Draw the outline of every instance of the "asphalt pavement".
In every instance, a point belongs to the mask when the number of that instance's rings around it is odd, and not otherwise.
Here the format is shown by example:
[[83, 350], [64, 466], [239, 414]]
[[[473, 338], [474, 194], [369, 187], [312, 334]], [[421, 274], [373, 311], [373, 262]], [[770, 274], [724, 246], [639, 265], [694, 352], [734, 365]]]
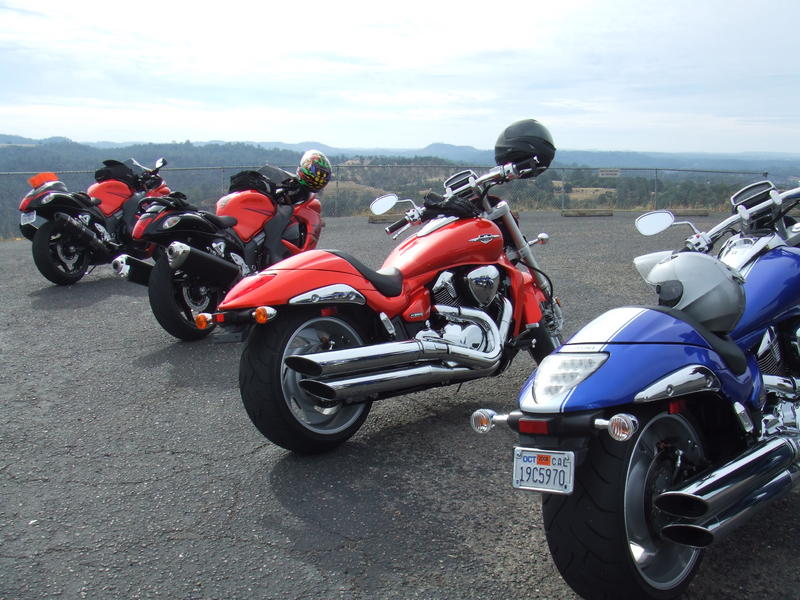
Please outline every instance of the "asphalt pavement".
[[[28, 241], [0, 242], [0, 599], [50, 598], [291, 599], [460, 599], [575, 598], [552, 564], [543, 535], [538, 495], [512, 490], [510, 473], [513, 433], [502, 428], [480, 437], [469, 428], [469, 414], [482, 405], [508, 411], [533, 365], [528, 355], [520, 355], [506, 373], [496, 378], [428, 391], [376, 403], [364, 427], [343, 447], [323, 456], [299, 457], [269, 443], [249, 422], [238, 395], [237, 372], [242, 343], [178, 342], [160, 329], [150, 311], [145, 288], [118, 279], [107, 266], [99, 267], [71, 288], [53, 286], [35, 270]], [[552, 241], [535, 251], [563, 303], [567, 335], [614, 305], [652, 303], [652, 295], [630, 263], [637, 254], [678, 246], [688, 228], [645, 239], [633, 230], [633, 213], [591, 218], [565, 218], [554, 212], [522, 212], [522, 227], [531, 237], [544, 230]], [[800, 598], [800, 524], [796, 492], [761, 513], [734, 536], [711, 548], [686, 598]], [[394, 244], [379, 226], [357, 217], [328, 219], [320, 247], [346, 250], [377, 268]], [[710, 217], [694, 219], [701, 227], [717, 221]]]

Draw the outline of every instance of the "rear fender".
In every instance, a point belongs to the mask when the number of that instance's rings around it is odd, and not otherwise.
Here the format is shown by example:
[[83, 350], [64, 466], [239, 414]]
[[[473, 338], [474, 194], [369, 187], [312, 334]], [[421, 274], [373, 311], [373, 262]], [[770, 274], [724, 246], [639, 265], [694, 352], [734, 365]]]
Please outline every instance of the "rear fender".
[[[602, 353], [608, 356], [603, 364], [577, 385], [560, 394], [536, 399], [534, 383], [537, 375], [536, 370], [526, 383], [518, 399], [524, 411], [552, 413], [583, 411], [653, 401], [652, 392], [645, 393], [679, 373], [699, 384], [704, 382], [695, 374], [709, 372], [719, 392], [731, 402], [738, 402], [758, 409], [763, 385], [754, 356], [747, 354], [742, 373], [735, 373], [704, 337], [688, 323], [673, 316], [648, 307], [620, 307], [606, 312], [582, 328], [559, 349], [557, 361], [567, 355], [577, 358], [586, 353]], [[680, 381], [669, 385], [669, 398], [688, 391], [697, 392], [696, 386], [683, 386]]]
[[54, 173], [42, 173], [29, 179], [29, 183], [34, 186], [22, 199], [19, 206], [20, 211], [26, 212], [36, 207], [31, 203], [39, 203], [42, 198], [48, 194], [60, 192], [67, 193], [68, 191], [64, 183], [60, 181]]
[[[680, 385], [668, 385], [669, 377], [682, 373], [687, 374], [692, 372], [705, 373], [705, 368], [714, 376], [709, 379], [716, 382], [703, 388], [686, 387], [687, 394], [702, 391], [716, 391], [725, 396], [733, 405], [734, 401], [754, 408], [758, 405], [762, 384], [755, 359], [750, 356], [747, 370], [739, 376], [732, 373], [712, 349], [684, 344], [608, 344], [601, 350], [609, 356], [600, 368], [562, 397], [543, 399], [537, 398], [534, 392], [535, 372], [527, 379], [517, 399], [523, 411], [537, 413], [568, 413], [602, 409], [667, 399], [680, 399], [682, 395]], [[561, 355], [568, 353], [576, 357], [575, 350], [596, 351], [597, 347], [564, 345], [556, 354]], [[653, 390], [659, 389], [659, 382], [664, 382], [664, 395], [655, 395]]]
[[69, 193], [51, 193], [35, 198], [28, 206], [28, 210], [36, 210], [37, 214], [44, 218], [52, 220], [56, 212], [61, 212], [76, 217], [81, 214], [88, 214], [101, 223], [106, 221], [104, 215], [94, 206], [89, 205], [79, 200]]
[[192, 212], [172, 212], [164, 211], [151, 220], [143, 233], [146, 237], [155, 241], [168, 239], [172, 240], [186, 237], [194, 233], [212, 234], [219, 231], [216, 227], [198, 213]]
[[[277, 306], [291, 304], [308, 304], [334, 302], [341, 302], [359, 304], [366, 304], [365, 292], [369, 290], [376, 293], [369, 283], [357, 273], [346, 273], [308, 269], [297, 270], [275, 269], [275, 265], [254, 275], [244, 278], [233, 287], [220, 305], [220, 310], [234, 310], [264, 306]], [[341, 294], [350, 294], [349, 298]]]

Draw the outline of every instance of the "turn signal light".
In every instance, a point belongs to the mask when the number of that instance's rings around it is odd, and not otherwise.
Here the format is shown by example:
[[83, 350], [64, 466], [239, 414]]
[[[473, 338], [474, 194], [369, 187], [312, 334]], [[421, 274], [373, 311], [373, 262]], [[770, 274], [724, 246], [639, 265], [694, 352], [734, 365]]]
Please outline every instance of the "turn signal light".
[[212, 315], [208, 313], [199, 313], [195, 318], [195, 324], [198, 329], [203, 330], [207, 329], [211, 325], [212, 321]]
[[476, 433], [487, 433], [494, 427], [493, 418], [496, 414], [496, 412], [490, 409], [479, 409], [471, 414], [471, 426]]
[[252, 314], [253, 318], [257, 324], [264, 324], [273, 318], [277, 314], [276, 310], [270, 307], [264, 306], [260, 306], [255, 309]]

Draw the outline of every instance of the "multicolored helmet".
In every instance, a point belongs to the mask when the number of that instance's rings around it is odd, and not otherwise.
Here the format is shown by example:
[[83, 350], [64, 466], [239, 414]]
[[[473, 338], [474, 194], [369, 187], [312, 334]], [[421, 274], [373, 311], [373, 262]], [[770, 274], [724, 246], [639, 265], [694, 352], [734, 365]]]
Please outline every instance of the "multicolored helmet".
[[317, 150], [308, 150], [303, 155], [297, 170], [297, 178], [302, 185], [315, 192], [323, 189], [331, 179], [332, 173], [331, 163], [323, 153]]

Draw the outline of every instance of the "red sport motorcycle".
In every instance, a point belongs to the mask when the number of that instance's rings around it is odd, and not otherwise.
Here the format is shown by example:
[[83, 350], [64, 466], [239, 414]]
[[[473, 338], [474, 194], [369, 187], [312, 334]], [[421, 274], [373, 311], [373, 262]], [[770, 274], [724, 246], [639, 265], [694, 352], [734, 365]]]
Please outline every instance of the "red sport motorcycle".
[[[563, 320], [548, 277], [539, 269], [530, 246], [547, 241], [546, 234], [530, 242], [524, 237], [507, 203], [488, 194], [492, 188], [517, 178], [536, 177], [548, 167], [555, 151], [549, 132], [534, 119], [514, 123], [502, 133], [494, 150], [498, 166], [480, 177], [468, 169], [447, 179], [444, 196], [427, 195], [424, 209], [413, 204], [404, 217], [385, 229], [396, 236], [412, 225], [424, 226], [394, 249], [377, 272], [343, 251], [314, 250], [287, 259], [239, 282], [227, 295], [217, 313], [198, 315], [198, 325], [253, 323], [240, 360], [239, 385], [244, 405], [254, 425], [271, 441], [298, 454], [329, 451], [351, 437], [364, 422], [374, 400], [500, 374], [521, 348], [529, 351], [537, 363], [559, 345]], [[392, 194], [378, 198], [370, 205], [374, 213], [385, 213], [400, 200]]]
[[57, 285], [73, 285], [86, 274], [90, 266], [108, 263], [121, 252], [130, 252], [142, 258], [149, 256], [153, 250], [152, 245], [134, 240], [131, 235], [137, 217], [146, 199], [171, 193], [158, 171], [168, 163], [161, 157], [153, 169], [147, 169], [132, 159], [128, 161], [140, 171], [137, 175], [129, 165], [115, 160], [104, 160], [104, 167], [95, 172], [95, 183], [84, 192], [70, 193], [54, 172], [39, 173], [28, 180], [32, 188], [23, 198], [20, 204], [20, 230], [23, 236], [32, 241], [32, 251], [34, 262], [43, 276]]
[[117, 274], [133, 282], [148, 286], [149, 303], [156, 320], [169, 334], [186, 341], [198, 340], [209, 334], [212, 327], [197, 328], [194, 317], [199, 313], [216, 309], [219, 302], [236, 281], [284, 258], [316, 247], [323, 225], [320, 202], [314, 193], [301, 195], [298, 202], [286, 202], [297, 183], [293, 175], [281, 169], [266, 166], [257, 171], [243, 171], [233, 176], [228, 194], [218, 200], [215, 214], [189, 204], [181, 193], [153, 199], [134, 227], [133, 238], [137, 241], [154, 244], [163, 249], [154, 264], [129, 255], [120, 255], [111, 263]]

